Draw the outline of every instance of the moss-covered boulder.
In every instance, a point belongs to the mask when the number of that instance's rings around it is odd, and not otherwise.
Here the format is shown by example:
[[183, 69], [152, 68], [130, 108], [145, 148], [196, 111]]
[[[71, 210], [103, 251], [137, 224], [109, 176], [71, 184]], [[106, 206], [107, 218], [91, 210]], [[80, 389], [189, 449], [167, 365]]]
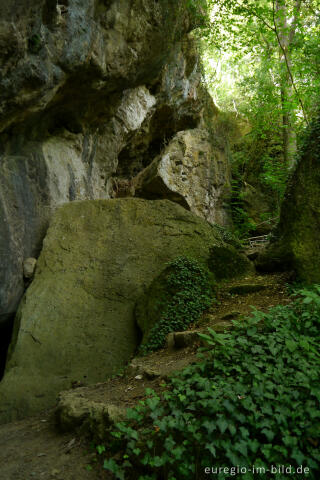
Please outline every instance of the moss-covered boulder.
[[167, 263], [182, 255], [193, 258], [203, 265], [208, 263], [211, 248], [224, 244], [220, 230], [176, 204], [167, 200], [149, 201], [141, 199], [127, 198], [121, 199], [74, 202], [63, 206], [56, 213], [50, 225], [36, 269], [35, 277], [22, 302], [15, 323], [15, 330], [4, 377], [0, 386], [0, 421], [4, 422], [35, 413], [44, 408], [54, 405], [58, 391], [70, 388], [73, 382], [88, 384], [104, 380], [128, 361], [138, 345], [138, 334], [134, 319], [134, 305], [166, 267]]
[[280, 221], [269, 248], [258, 258], [256, 263], [259, 270], [263, 271], [284, 270], [294, 270], [299, 280], [308, 283], [320, 282], [320, 115], [314, 121], [306, 135], [304, 146], [296, 169], [289, 182], [284, 200], [281, 209]]
[[244, 254], [240, 254], [237, 248], [232, 244], [225, 244], [223, 245], [215, 245], [210, 248], [210, 254], [208, 264], [209, 269], [213, 272], [214, 276], [217, 281], [230, 279], [243, 276], [245, 274], [253, 271], [254, 270], [253, 266]]

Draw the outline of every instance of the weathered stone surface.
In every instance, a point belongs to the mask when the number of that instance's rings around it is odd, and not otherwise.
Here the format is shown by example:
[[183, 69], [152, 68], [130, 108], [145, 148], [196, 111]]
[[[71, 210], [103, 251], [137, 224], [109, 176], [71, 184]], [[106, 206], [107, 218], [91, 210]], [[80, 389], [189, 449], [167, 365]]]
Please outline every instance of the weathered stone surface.
[[183, 332], [175, 332], [174, 335], [174, 343], [176, 348], [185, 348], [189, 346], [193, 345], [197, 342], [200, 342], [200, 338], [197, 334], [201, 332], [195, 331], [187, 331]]
[[311, 127], [305, 142], [305, 146], [295, 171], [289, 182], [281, 208], [280, 221], [269, 246], [266, 251], [259, 256], [256, 262], [258, 268], [263, 271], [277, 271], [293, 270], [299, 280], [309, 284], [320, 282], [320, 162], [320, 115], [317, 117]]
[[195, 355], [183, 356], [177, 351], [168, 351], [160, 356], [150, 355], [146, 357], [133, 359], [122, 375], [91, 386], [78, 388], [60, 393], [55, 414], [57, 427], [65, 431], [71, 431], [80, 429], [84, 432], [89, 432], [97, 442], [104, 442], [106, 429], [111, 427], [115, 423], [123, 419], [126, 409], [137, 404], [139, 400], [146, 397], [145, 387], [154, 388], [161, 378], [165, 380], [197, 360]]
[[[161, 357], [157, 357], [152, 354], [145, 357], [137, 357], [132, 360], [126, 370], [126, 375], [133, 376], [136, 380], [141, 382], [145, 379], [163, 378], [167, 378], [174, 374], [177, 371], [181, 370], [191, 363], [188, 356], [171, 359], [170, 356], [172, 352], [167, 351], [168, 359]], [[194, 358], [193, 361], [197, 359]]]
[[255, 270], [253, 265], [244, 254], [240, 253], [233, 244], [228, 245], [218, 245], [210, 248], [210, 257], [208, 263], [209, 268], [214, 274], [216, 281], [244, 276], [247, 273], [251, 273]]
[[0, 420], [5, 421], [31, 414], [54, 404], [56, 394], [76, 381], [91, 383], [102, 381], [129, 360], [139, 342], [134, 319], [134, 307], [136, 302], [147, 290], [152, 282], [166, 267], [166, 263], [181, 255], [197, 259], [201, 264], [208, 261], [211, 247], [223, 244], [220, 230], [174, 203], [167, 200], [150, 201], [141, 199], [128, 198], [122, 199], [73, 202], [58, 209], [49, 228], [37, 266], [35, 277], [22, 302], [15, 323], [13, 338], [9, 351], [5, 375], [0, 386]]
[[64, 3], [53, 0], [9, 0], [0, 4], [0, 231], [0, 319], [15, 312], [24, 289], [23, 276], [23, 262], [26, 257], [38, 257], [49, 220], [55, 207], [70, 201], [113, 197], [113, 175], [128, 180], [151, 162], [162, 149], [165, 139], [170, 139], [177, 131], [198, 126], [203, 117], [207, 97], [201, 86], [197, 51], [186, 33], [192, 29], [192, 21], [183, 1], [176, 2], [145, 0], [103, 2], [99, 0], [69, 0]]
[[103, 439], [107, 428], [124, 419], [126, 415], [126, 408], [120, 407], [114, 403], [102, 402], [97, 402], [85, 397], [80, 391], [71, 391], [60, 392], [58, 399], [58, 407], [56, 411], [57, 426], [63, 431], [73, 431], [80, 427], [84, 427], [89, 431], [97, 438]]
[[189, 209], [194, 213], [212, 223], [216, 223], [226, 226], [231, 222], [229, 218], [228, 199], [230, 192], [230, 173], [224, 152], [216, 148], [210, 143], [208, 130], [203, 129], [193, 129], [178, 133], [158, 157], [133, 180], [136, 195], [145, 198], [168, 198], [179, 203]]
[[32, 278], [34, 274], [37, 261], [36, 259], [31, 257], [26, 259], [23, 264], [23, 272], [24, 276], [26, 279], [30, 279]]
[[[121, 90], [145, 83], [153, 79], [165, 62], [172, 47], [178, 37], [192, 27], [183, 2], [171, 3], [165, 0], [160, 2], [137, 0], [130, 3], [120, 0], [105, 2], [98, 0], [66, 0], [63, 8], [62, 1], [58, 3], [54, 0], [9, 0], [0, 6], [1, 29], [0, 44], [1, 80], [1, 130], [18, 121], [23, 121], [31, 113], [37, 113], [49, 107], [59, 114], [59, 109], [64, 103], [63, 111], [69, 113], [70, 117], [64, 120], [69, 123], [73, 120], [79, 122], [85, 117], [96, 118], [95, 108], [102, 116], [108, 103], [107, 98], [108, 94]], [[81, 118], [75, 118], [71, 113], [81, 114]]]

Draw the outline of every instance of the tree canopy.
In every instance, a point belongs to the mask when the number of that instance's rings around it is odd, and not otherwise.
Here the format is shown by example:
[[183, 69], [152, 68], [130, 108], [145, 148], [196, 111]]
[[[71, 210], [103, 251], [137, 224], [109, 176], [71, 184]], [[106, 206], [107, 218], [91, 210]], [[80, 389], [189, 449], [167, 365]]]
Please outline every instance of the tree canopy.
[[221, 0], [209, 0], [205, 3], [201, 0], [189, 0], [189, 5], [204, 16], [202, 26], [197, 33], [201, 45], [205, 78], [215, 102], [222, 111], [232, 113], [235, 118], [247, 122], [246, 136], [240, 147], [235, 148], [233, 154], [235, 176], [248, 165], [265, 186], [277, 192], [280, 201], [283, 193], [288, 172], [294, 168], [302, 133], [316, 113], [319, 106], [320, 88], [320, 0]]

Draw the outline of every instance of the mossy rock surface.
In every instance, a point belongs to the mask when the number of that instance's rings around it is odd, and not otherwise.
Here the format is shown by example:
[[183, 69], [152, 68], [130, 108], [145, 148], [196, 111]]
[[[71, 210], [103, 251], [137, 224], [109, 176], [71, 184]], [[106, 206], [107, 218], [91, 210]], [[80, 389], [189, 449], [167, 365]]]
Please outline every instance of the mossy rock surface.
[[220, 281], [221, 280], [230, 279], [243, 276], [248, 273], [252, 273], [254, 269], [253, 265], [244, 254], [240, 254], [238, 250], [232, 245], [228, 244], [226, 245], [216, 245], [211, 247], [208, 265], [216, 280]]
[[137, 348], [139, 339], [134, 317], [134, 307], [138, 298], [144, 295], [152, 283], [163, 271], [168, 263], [182, 255], [193, 258], [203, 265], [208, 263], [211, 247], [224, 244], [219, 230], [175, 203], [166, 200], [150, 201], [132, 198], [76, 202], [62, 206], [55, 214], [48, 231], [38, 263], [34, 280], [28, 289], [19, 309], [5, 374], [0, 386], [0, 421], [4, 422], [35, 414], [40, 410], [54, 405], [58, 391], [70, 388], [73, 381], [88, 384], [103, 381], [128, 361]]

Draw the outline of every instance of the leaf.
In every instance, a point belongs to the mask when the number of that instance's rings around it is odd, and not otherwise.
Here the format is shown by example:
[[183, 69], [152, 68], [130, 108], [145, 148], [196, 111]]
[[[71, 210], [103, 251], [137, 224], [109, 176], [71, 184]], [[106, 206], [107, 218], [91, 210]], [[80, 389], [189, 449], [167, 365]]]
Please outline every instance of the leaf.
[[275, 435], [274, 432], [265, 428], [265, 429], [262, 430], [262, 433], [266, 436], [268, 441], [271, 442], [273, 439]]
[[228, 423], [226, 419], [224, 417], [220, 417], [217, 421], [217, 424], [222, 434], [225, 432], [228, 427]]
[[287, 347], [290, 352], [294, 352], [297, 348], [298, 346], [297, 342], [293, 341], [295, 340], [290, 340], [286, 339], [285, 342], [286, 347]]
[[106, 449], [104, 445], [98, 445], [96, 448], [99, 455], [103, 454], [102, 453], [106, 451]]
[[247, 457], [247, 444], [244, 442], [237, 442], [239, 443], [235, 443], [234, 448], [238, 451], [245, 457]]
[[214, 456], [212, 457], [216, 457], [216, 449], [212, 444], [208, 444], [208, 442], [205, 446], [205, 448]]
[[112, 472], [118, 480], [124, 480], [124, 472], [115, 461], [115, 460], [111, 458], [112, 459], [105, 460], [103, 466], [104, 469]]
[[235, 426], [233, 424], [229, 424], [228, 427], [229, 430], [232, 436], [234, 436], [235, 435], [237, 430]]
[[205, 420], [202, 425], [208, 432], [211, 435], [214, 430], [216, 430], [216, 423], [213, 421], [209, 420]]

